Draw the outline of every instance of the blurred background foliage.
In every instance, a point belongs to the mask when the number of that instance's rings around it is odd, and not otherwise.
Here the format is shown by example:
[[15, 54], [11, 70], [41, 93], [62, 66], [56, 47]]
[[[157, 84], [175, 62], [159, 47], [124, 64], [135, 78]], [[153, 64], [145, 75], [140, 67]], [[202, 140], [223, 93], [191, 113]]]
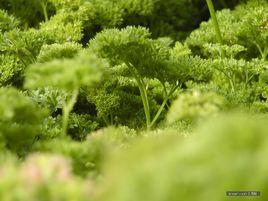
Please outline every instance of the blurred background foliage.
[[[123, 27], [127, 25], [139, 25], [148, 27], [153, 34], [154, 37], [165, 36], [170, 36], [176, 39], [181, 39], [186, 37], [191, 31], [199, 26], [200, 22], [207, 20], [209, 16], [208, 10], [205, 1], [193, 0], [167, 0], [165, 1], [159, 0], [80, 0], [70, 1], [66, 0], [62, 1], [52, 0], [0, 0], [0, 8], [7, 10], [9, 14], [13, 15], [21, 21], [22, 28], [33, 27], [38, 27], [40, 22], [42, 22], [50, 18], [56, 21], [66, 17], [80, 16], [84, 15], [85, 18], [81, 18], [85, 26], [83, 28], [88, 31], [87, 29], [91, 30], [90, 36], [85, 36], [85, 38], [92, 37], [103, 28], [112, 27]], [[246, 0], [232, 0], [228, 1], [224, 0], [214, 2], [217, 9], [228, 8], [232, 8], [239, 3]], [[83, 13], [83, 9], [89, 9], [88, 12]], [[64, 14], [65, 10], [69, 12], [67, 16], [67, 13]]]

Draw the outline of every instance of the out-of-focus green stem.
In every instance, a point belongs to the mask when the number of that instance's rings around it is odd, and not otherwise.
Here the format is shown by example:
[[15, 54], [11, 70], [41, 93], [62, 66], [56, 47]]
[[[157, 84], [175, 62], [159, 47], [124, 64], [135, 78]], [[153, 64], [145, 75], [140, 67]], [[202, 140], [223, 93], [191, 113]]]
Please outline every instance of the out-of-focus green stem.
[[41, 2], [41, 5], [43, 12], [46, 23], [49, 19], [48, 18], [47, 6], [47, 3]]
[[266, 45], [263, 51], [261, 47], [256, 41], [254, 43], [259, 51], [259, 52], [261, 55], [263, 61], [267, 61], [266, 60], [268, 53], [268, 49]]
[[[223, 40], [219, 26], [215, 11], [214, 4], [213, 6], [212, 0], [206, 0], [206, 2], [208, 6], [209, 10], [213, 23], [214, 26], [217, 39], [220, 44], [223, 45]], [[225, 53], [223, 49], [222, 51], [222, 55], [223, 59], [225, 57]]]
[[147, 94], [146, 89], [139, 77], [136, 77], [136, 80], [140, 91], [141, 97], [143, 103], [146, 119], [146, 125], [148, 129], [150, 125], [150, 109], [149, 107]]
[[69, 101], [66, 102], [63, 106], [62, 124], [62, 132], [63, 136], [67, 134], [68, 124], [70, 112], [71, 112], [77, 99], [79, 91], [78, 89], [77, 89], [73, 91], [72, 96]]
[[218, 21], [216, 16], [214, 7], [212, 1], [213, 0], [206, 0], [209, 10], [214, 26], [216, 34], [217, 39], [219, 43], [223, 44], [223, 41], [219, 26]]
[[128, 67], [132, 70], [133, 75], [137, 83], [138, 87], [139, 88], [142, 101], [144, 109], [146, 120], [146, 125], [147, 129], [149, 129], [151, 121], [150, 109], [149, 104], [146, 88], [143, 81], [141, 77], [135, 70], [135, 69], [132, 64], [128, 63]]
[[180, 86], [181, 85], [175, 85], [173, 89], [170, 89], [172, 90], [168, 93], [159, 109], [154, 118], [150, 124], [150, 126], [148, 127], [152, 128], [158, 119], [164, 108], [164, 107], [171, 96]]

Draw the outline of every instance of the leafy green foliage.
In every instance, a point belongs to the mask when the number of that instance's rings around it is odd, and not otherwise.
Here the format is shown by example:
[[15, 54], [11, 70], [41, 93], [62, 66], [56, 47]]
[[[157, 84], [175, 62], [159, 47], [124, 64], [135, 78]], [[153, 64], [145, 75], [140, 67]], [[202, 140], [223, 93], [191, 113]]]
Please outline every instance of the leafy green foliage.
[[223, 74], [225, 78], [229, 81], [230, 85], [231, 88], [233, 92], [236, 91], [237, 86], [237, 83], [243, 83], [245, 89], [255, 80], [258, 75], [264, 72], [266, 67], [267, 67], [267, 63], [260, 60], [253, 60], [250, 62], [243, 60], [227, 59], [223, 59], [217, 60], [213, 60], [211, 65], [217, 70]]
[[[85, 90], [87, 100], [95, 105], [97, 112], [97, 116], [102, 120], [104, 125], [126, 125], [132, 128], [142, 126], [145, 119], [142, 114], [143, 114], [142, 107], [142, 101], [140, 96], [138, 87], [134, 79], [117, 75], [118, 71], [116, 70], [117, 73], [110, 75], [114, 79], [109, 78], [103, 82], [101, 87], [96, 89], [91, 89]], [[150, 109], [152, 112], [156, 112], [159, 106], [157, 101], [161, 102], [163, 98], [163, 91], [157, 92], [152, 90], [159, 86], [162, 91], [162, 86], [158, 81], [156, 85], [150, 80], [148, 91], [153, 91], [149, 97]], [[159, 96], [157, 97], [151, 97], [154, 96]]]
[[167, 121], [169, 124], [174, 122], [183, 120], [186, 121], [194, 121], [200, 119], [198, 118], [210, 117], [215, 115], [221, 111], [224, 107], [224, 102], [223, 98], [214, 93], [209, 92], [207, 93], [202, 93], [199, 91], [192, 91], [194, 92], [183, 93], [185, 94], [180, 94], [177, 99], [172, 104], [169, 110], [167, 117]]
[[[117, 0], [118, 4], [122, 5], [125, 15], [124, 19], [123, 24], [132, 25], [141, 25], [149, 28], [154, 38], [158, 37], [167, 36], [177, 39], [184, 39], [189, 33], [192, 29], [197, 28], [200, 22], [207, 19], [208, 17], [207, 7], [206, 6], [205, 1], [193, 0], [179, 0], [181, 1], [173, 0], [160, 1], [156, 0]], [[215, 1], [217, 8], [232, 7], [239, 2], [235, 0], [231, 0], [229, 1]]]
[[57, 140], [53, 140], [46, 142], [37, 145], [36, 150], [45, 152], [49, 153], [58, 154], [65, 156], [65, 157], [70, 159], [73, 171], [77, 174], [83, 176], [87, 176], [85, 175], [91, 174], [91, 176], [95, 176], [100, 170], [100, 166], [102, 159], [104, 150], [102, 145], [101, 142], [93, 141], [75, 142], [69, 139], [61, 139]]
[[44, 121], [42, 125], [41, 126], [41, 133], [43, 134], [38, 136], [38, 141], [45, 140], [49, 140], [57, 138], [61, 136], [62, 136], [62, 119], [60, 115], [59, 115], [55, 117], [50, 116], [44, 119]]
[[[182, 139], [182, 137], [150, 138], [137, 143], [129, 150], [111, 157], [106, 167], [105, 176], [105, 180], [100, 183], [101, 192], [97, 200], [101, 200], [106, 201], [111, 200], [115, 201], [128, 200], [167, 200], [171, 201], [180, 199], [191, 200], [207, 200], [208, 196], [215, 200], [225, 200], [221, 193], [226, 191], [226, 189], [247, 189], [254, 186], [260, 190], [263, 194], [267, 193], [266, 179], [263, 176], [267, 174], [267, 163], [263, 158], [267, 150], [267, 127], [264, 123], [268, 119], [254, 118], [223, 117], [206, 124], [205, 129], [199, 129], [195, 136], [188, 139]], [[256, 177], [253, 179], [247, 176], [251, 171], [256, 171]]]
[[[267, 56], [267, 32], [267, 21], [268, 5], [267, 1], [261, 0], [252, 0], [245, 4], [240, 5], [233, 11], [225, 9], [217, 13], [220, 28], [222, 32], [223, 40], [224, 44], [231, 45], [239, 44], [246, 48], [248, 53], [246, 58], [253, 58], [258, 56], [265, 60]], [[204, 44], [209, 43], [216, 43], [216, 37], [211, 19], [209, 22], [203, 22], [200, 26], [200, 28], [191, 33], [190, 37], [186, 40], [188, 45], [200, 54], [202, 54], [202, 49]]]
[[4, 10], [0, 10], [0, 32], [2, 33], [8, 31], [9, 31], [18, 27], [19, 23], [19, 21], [12, 16], [9, 16]]
[[227, 58], [238, 58], [240, 55], [241, 57], [242, 52], [245, 52], [247, 49], [244, 47], [240, 45], [236, 44], [230, 46], [226, 45], [222, 45], [218, 43], [208, 43], [203, 45], [204, 51], [208, 57], [210, 56], [213, 58], [223, 58], [222, 51], [224, 52], [224, 57]]
[[88, 134], [95, 130], [99, 127], [99, 125], [92, 117], [88, 115], [84, 115], [80, 114], [81, 115], [75, 114], [71, 114], [70, 117], [68, 128], [68, 133], [72, 138], [72, 139], [80, 141], [85, 140]]
[[27, 93], [30, 98], [40, 106], [48, 109], [52, 115], [54, 112], [58, 112], [56, 111], [63, 108], [62, 107], [67, 98], [68, 94], [62, 90], [56, 89], [54, 89], [50, 87], [45, 87], [47, 88], [41, 88], [34, 90], [28, 90]]
[[90, 52], [84, 52], [80, 54], [80, 55], [73, 59], [62, 59], [54, 60], [50, 62], [41, 64], [36, 64], [29, 68], [26, 74], [27, 79], [26, 79], [25, 87], [28, 88], [47, 87], [46, 86], [72, 91], [82, 86], [90, 86], [100, 81], [102, 73], [101, 69], [106, 68], [107, 64], [103, 61], [98, 59], [95, 55]]
[[109, 146], [118, 145], [113, 147], [115, 147], [121, 149], [121, 148], [125, 149], [129, 144], [129, 143], [133, 141], [138, 137], [138, 133], [133, 129], [131, 129], [125, 126], [113, 127], [109, 127], [93, 132], [91, 136], [89, 136], [88, 140], [95, 140], [100, 141], [104, 143]]
[[16, 152], [21, 155], [28, 151], [34, 142], [35, 138], [39, 133], [41, 124], [45, 114], [44, 110], [36, 106], [30, 99], [26, 97], [18, 91], [12, 88], [1, 88], [0, 91], [0, 126], [0, 136], [4, 139], [6, 148]]
[[55, 7], [57, 11], [65, 9], [70, 11], [74, 11], [78, 10], [80, 5], [85, 1], [81, 0], [75, 0], [70, 3], [70, 0], [47, 0], [52, 3]]
[[[226, 0], [214, 1], [182, 0], [0, 0], [0, 200], [40, 201], [59, 200], [74, 201], [79, 200], [106, 201], [195, 200], [226, 200], [223, 194], [227, 190], [260, 190], [262, 198], [267, 194], [267, 165], [264, 159], [267, 154], [268, 70], [267, 55], [267, 0]], [[253, 171], [255, 175], [254, 179], [248, 177]], [[244, 118], [237, 116], [238, 111]]]
[[48, 16], [45, 16], [53, 10], [52, 6], [49, 4], [48, 6], [48, 1], [46, 0], [1, 0], [0, 3], [0, 7], [8, 11], [22, 22], [23, 27], [35, 26], [40, 22], [44, 20]]
[[72, 174], [69, 161], [63, 157], [59, 155], [40, 154], [36, 154], [28, 157], [24, 163], [18, 165], [16, 161], [6, 160], [7, 163], [1, 167], [1, 178], [0, 184], [1, 188], [0, 193], [0, 197], [4, 200], [14, 200], [18, 199], [23, 201], [46, 200], [79, 200], [83, 201], [88, 200], [89, 193], [90, 181], [82, 181], [77, 177]]
[[[164, 108], [166, 103], [179, 86], [188, 80], [194, 77], [193, 73], [196, 71], [201, 75], [202, 69], [200, 65], [196, 65], [196, 63], [200, 64], [202, 62], [197, 56], [196, 58], [189, 55], [191, 50], [179, 43], [177, 43], [173, 50], [170, 46], [172, 41], [168, 38], [150, 39], [150, 34], [147, 29], [140, 27], [128, 27], [122, 30], [114, 29], [106, 30], [98, 34], [89, 44], [90, 48], [97, 52], [101, 57], [108, 58], [111, 64], [117, 66], [117, 65], [126, 66], [129, 74], [125, 76], [134, 78], [139, 88], [141, 97], [143, 103], [146, 119], [146, 124], [148, 128], [154, 125]], [[165, 96], [162, 104], [152, 121], [150, 119], [150, 109], [145, 81], [144, 78], [151, 79], [158, 79], [163, 86], [163, 90], [165, 90]], [[166, 82], [170, 83], [172, 86], [170, 91], [168, 92], [165, 85]], [[197, 71], [196, 67], [200, 68]]]
[[32, 29], [25, 31], [23, 31], [16, 29], [9, 31], [4, 33], [0, 35], [0, 44], [1, 60], [1, 64], [0, 62], [1, 67], [0, 71], [6, 76], [2, 78], [0, 84], [5, 86], [9, 84], [14, 85], [21, 87], [24, 73], [25, 69], [32, 63], [36, 61], [36, 58], [40, 51], [41, 47], [45, 44], [50, 44], [55, 42], [55, 40], [50, 33]]
[[20, 83], [21, 82], [21, 78], [20, 76], [24, 69], [25, 68], [23, 64], [16, 56], [11, 55], [5, 56], [7, 55], [0, 55], [0, 62], [1, 66], [0, 71], [1, 75], [0, 80], [0, 86], [5, 86], [16, 83]]
[[[56, 15], [52, 16], [49, 21], [40, 24], [42, 30], [46, 32], [52, 32], [59, 41], [64, 42], [68, 41], [72, 41], [76, 42], [81, 40], [83, 36], [83, 29], [85, 25], [88, 20], [92, 19], [91, 15], [95, 15], [92, 7], [91, 4], [86, 4], [86, 3], [79, 6], [74, 6], [78, 9], [67, 8], [63, 8], [58, 11]], [[70, 6], [74, 5], [69, 3], [69, 7]]]
[[72, 94], [63, 104], [63, 129], [63, 134], [66, 134], [67, 131], [69, 115], [73, 108], [75, 103], [76, 103], [80, 87], [85, 86], [91, 87], [100, 81], [103, 74], [103, 72], [108, 65], [105, 61], [100, 59], [94, 54], [90, 51], [82, 51], [76, 58], [70, 59], [62, 59], [52, 60], [51, 62], [43, 63], [38, 63], [29, 68], [26, 74], [27, 80], [26, 78], [25, 87], [27, 88], [34, 89], [39, 87], [43, 88], [47, 86], [54, 88], [65, 90]]
[[48, 44], [43, 45], [37, 58], [37, 61], [41, 63], [47, 62], [53, 60], [53, 59], [72, 58], [78, 53], [78, 51], [82, 49], [81, 45], [80, 45], [76, 43], [65, 42], [67, 43], [60, 44], [54, 43], [56, 44], [46, 45]]
[[114, 127], [110, 127], [95, 132], [86, 140], [82, 142], [76, 142], [68, 138], [49, 140], [51, 141], [43, 141], [35, 146], [35, 150], [50, 153], [58, 154], [63, 155], [71, 160], [71, 164], [73, 168], [74, 173], [83, 176], [87, 175], [91, 177], [95, 177], [100, 173], [102, 164], [104, 159], [108, 153], [114, 149], [112, 148], [117, 146], [121, 149], [126, 148], [127, 144], [137, 136], [135, 130], [124, 127], [120, 127], [116, 128]]
[[102, 57], [109, 58], [112, 63], [119, 64], [125, 63], [129, 68], [132, 68], [128, 66], [133, 66], [137, 70], [138, 74], [142, 75], [143, 77], [152, 78], [152, 79], [156, 78], [163, 82], [170, 80], [171, 75], [176, 76], [176, 72], [173, 66], [168, 65], [169, 53], [169, 40], [153, 40], [149, 38], [150, 34], [148, 30], [144, 28], [140, 27], [137, 28], [133, 27], [128, 27], [125, 29], [119, 30], [115, 29], [107, 30], [99, 34], [91, 41], [90, 46], [99, 53]]

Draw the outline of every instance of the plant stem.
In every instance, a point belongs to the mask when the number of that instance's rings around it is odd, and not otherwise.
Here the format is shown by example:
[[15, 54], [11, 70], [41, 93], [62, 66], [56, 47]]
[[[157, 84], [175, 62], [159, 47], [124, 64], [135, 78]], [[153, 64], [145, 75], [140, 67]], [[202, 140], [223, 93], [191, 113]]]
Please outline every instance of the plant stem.
[[136, 79], [140, 92], [144, 108], [146, 119], [146, 124], [147, 128], [149, 128], [151, 120], [150, 119], [150, 111], [149, 107], [148, 98], [147, 94], [146, 89], [139, 77], [136, 77]]
[[[165, 85], [165, 83], [161, 82], [162, 86], [163, 86], [164, 96], [165, 97], [169, 96], [168, 95], [167, 89]], [[166, 101], [166, 105], [169, 109], [169, 106], [167, 102]]]
[[62, 132], [63, 136], [67, 134], [68, 124], [70, 112], [71, 112], [77, 99], [79, 91], [77, 88], [76, 90], [74, 90], [71, 97], [69, 101], [66, 101], [66, 102], [63, 106], [62, 128]]
[[146, 125], [149, 125], [151, 121], [150, 110], [148, 97], [147, 92], [147, 87], [144, 82], [144, 81], [141, 77], [142, 76], [138, 76], [141, 78], [140, 79], [144, 93], [145, 101], [147, 109], [147, 116], [148, 122], [147, 122], [148, 124]]
[[109, 126], [109, 124], [105, 117], [102, 117], [103, 120], [107, 127]]
[[233, 79], [229, 79], [230, 87], [231, 85], [232, 92], [235, 92], [235, 87]]
[[266, 46], [263, 51], [259, 44], [255, 41], [254, 42], [254, 43], [259, 51], [261, 55], [263, 61], [267, 61], [266, 60], [268, 53], [268, 49]]
[[150, 128], [154, 126], [155, 122], [157, 121], [165, 106], [171, 95], [178, 89], [180, 85], [176, 85], [176, 87], [175, 85], [173, 89], [171, 89], [171, 90], [167, 95], [163, 102], [154, 118], [150, 124], [149, 128], [150, 126]]
[[146, 88], [143, 81], [141, 77], [136, 71], [132, 64], [128, 63], [128, 67], [132, 70], [133, 75], [138, 85], [138, 89], [139, 88], [142, 101], [144, 109], [146, 120], [146, 125], [147, 129], [149, 129], [151, 121], [150, 112], [150, 110], [148, 98]]
[[214, 6], [212, 2], [212, 0], [206, 0], [209, 10], [214, 26], [216, 34], [217, 39], [220, 44], [223, 44], [223, 41], [219, 26], [217, 18], [215, 12]]
[[46, 23], [49, 19], [48, 18], [47, 8], [47, 4], [43, 2], [41, 2], [41, 6], [43, 11], [43, 15], [44, 15]]
[[[206, 2], [208, 6], [209, 10], [213, 23], [215, 29], [216, 37], [218, 41], [218, 44], [219, 42], [222, 46], [224, 44], [223, 41], [222, 35], [219, 27], [218, 21], [216, 15], [215, 9], [213, 4], [212, 1], [213, 0], [206, 0]], [[224, 59], [225, 55], [225, 54], [224, 50], [220, 50], [222, 51], [222, 56]]]
[[159, 117], [163, 110], [168, 100], [168, 98], [165, 98], [157, 113], [154, 118], [150, 124], [149, 128], [150, 126], [150, 128], [153, 127], [153, 126]]

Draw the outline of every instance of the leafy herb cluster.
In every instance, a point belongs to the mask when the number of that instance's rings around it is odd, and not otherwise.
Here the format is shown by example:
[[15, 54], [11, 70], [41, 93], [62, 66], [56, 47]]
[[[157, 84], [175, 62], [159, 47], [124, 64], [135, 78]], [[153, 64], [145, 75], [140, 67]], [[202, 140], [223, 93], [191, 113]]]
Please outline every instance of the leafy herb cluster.
[[[78, 200], [109, 201], [142, 200], [146, 201], [165, 200], [226, 200], [221, 196], [227, 189], [246, 189], [254, 187], [267, 194], [267, 165], [264, 159], [267, 153], [268, 71], [268, 2], [264, 0], [201, 1], [197, 0], [10, 0], [0, 0], [0, 196], [0, 200], [19, 200], [23, 201], [42, 200]], [[255, 180], [246, 176], [253, 171], [257, 173]]]

